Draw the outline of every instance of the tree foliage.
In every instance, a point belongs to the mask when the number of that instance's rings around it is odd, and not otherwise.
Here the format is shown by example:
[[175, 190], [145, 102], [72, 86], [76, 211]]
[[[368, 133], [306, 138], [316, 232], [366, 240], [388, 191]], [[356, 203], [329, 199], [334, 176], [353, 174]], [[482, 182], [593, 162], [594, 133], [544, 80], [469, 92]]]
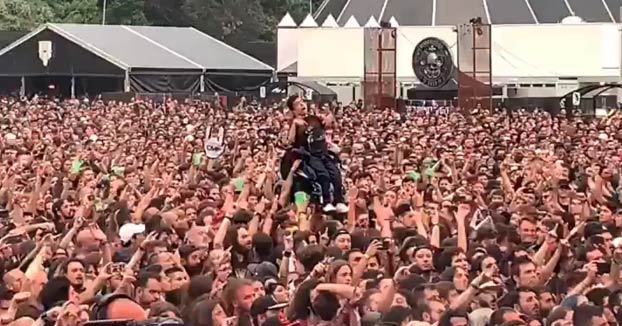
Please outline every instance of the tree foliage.
[[0, 0], [0, 30], [22, 31], [27, 30], [31, 30], [37, 27], [42, 22], [53, 21], [55, 18], [55, 14], [52, 9], [45, 0]]

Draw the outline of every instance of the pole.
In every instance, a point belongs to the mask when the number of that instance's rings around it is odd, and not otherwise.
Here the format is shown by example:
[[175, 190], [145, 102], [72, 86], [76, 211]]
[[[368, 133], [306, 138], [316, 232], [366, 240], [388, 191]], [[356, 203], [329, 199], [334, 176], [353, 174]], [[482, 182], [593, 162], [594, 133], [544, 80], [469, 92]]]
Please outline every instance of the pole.
[[107, 0], [103, 0], [102, 18], [102, 25], [105, 25], [106, 23], [106, 14], [107, 4]]
[[24, 97], [26, 94], [26, 84], [25, 77], [23, 76], [21, 76], [20, 94], [20, 97]]
[[71, 98], [74, 99], [76, 94], [75, 93], [75, 76], [72, 76], [71, 79], [71, 91], [70, 89], [71, 94]]
[[312, 7], [312, 0], [309, 0], [309, 14], [313, 14]]
[[124, 92], [130, 92], [131, 88], [130, 77], [129, 73], [129, 68], [125, 71], [124, 86]]

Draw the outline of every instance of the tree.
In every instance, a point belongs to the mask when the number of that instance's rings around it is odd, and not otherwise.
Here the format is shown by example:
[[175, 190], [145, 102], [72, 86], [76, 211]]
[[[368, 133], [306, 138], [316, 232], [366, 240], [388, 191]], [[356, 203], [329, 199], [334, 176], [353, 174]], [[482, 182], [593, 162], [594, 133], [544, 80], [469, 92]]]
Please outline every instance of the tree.
[[260, 40], [271, 39], [276, 25], [272, 25], [273, 20], [266, 16], [259, 0], [187, 0], [182, 8], [190, 20], [192, 25], [198, 29], [224, 41], [234, 46], [240, 46], [245, 44], [251, 40]]
[[[100, 11], [97, 6], [97, 0], [65, 0], [61, 1], [55, 0], [46, 0], [48, 6], [52, 11], [54, 16], [53, 18], [53, 22], [64, 23], [91, 24], [98, 23], [101, 18]], [[46, 20], [40, 23], [48, 22]]]
[[144, 2], [144, 13], [147, 19], [151, 24], [161, 26], [190, 26], [191, 22], [190, 19], [184, 10], [182, 10], [186, 4], [187, 0], [150, 0]]
[[33, 29], [45, 22], [52, 21], [55, 17], [54, 13], [52, 9], [45, 0], [0, 0], [0, 23], [0, 30], [15, 31], [28, 31]]
[[63, 23], [96, 23], [100, 12], [97, 8], [97, 0], [65, 0], [61, 1], [55, 0], [0, 0], [0, 30], [11, 30], [27, 31], [32, 30], [42, 24], [50, 22]]
[[[106, 5], [106, 24], [138, 25], [147, 25], [150, 23], [145, 14], [145, 5], [150, 1], [138, 0], [107, 0]], [[103, 8], [103, 0], [99, 0], [99, 7]]]

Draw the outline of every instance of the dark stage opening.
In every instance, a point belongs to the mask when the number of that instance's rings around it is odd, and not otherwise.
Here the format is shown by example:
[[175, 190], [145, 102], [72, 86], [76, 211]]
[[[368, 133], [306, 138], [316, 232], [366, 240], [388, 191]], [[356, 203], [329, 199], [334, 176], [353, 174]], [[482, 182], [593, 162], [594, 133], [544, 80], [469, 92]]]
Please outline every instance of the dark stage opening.
[[[37, 94], [43, 94], [52, 95], [59, 97], [66, 98], [71, 96], [71, 77], [65, 76], [34, 76], [25, 78], [26, 84], [26, 95], [31, 96]], [[123, 79], [112, 77], [75, 77], [75, 96], [94, 96], [106, 92], [118, 91], [123, 89]]]

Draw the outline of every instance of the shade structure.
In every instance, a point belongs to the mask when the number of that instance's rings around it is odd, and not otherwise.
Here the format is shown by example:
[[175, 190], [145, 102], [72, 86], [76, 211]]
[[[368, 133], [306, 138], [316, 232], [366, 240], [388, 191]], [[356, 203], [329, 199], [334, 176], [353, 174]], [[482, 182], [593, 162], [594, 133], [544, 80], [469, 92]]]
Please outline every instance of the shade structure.
[[[109, 91], [162, 92], [197, 92], [205, 90], [234, 90], [255, 88], [271, 80], [274, 71], [272, 67], [212, 37], [193, 28], [140, 26], [60, 24], [45, 24], [4, 48], [0, 52], [0, 77], [11, 78], [46, 79], [46, 80], [71, 78], [72, 88], [76, 78], [81, 80], [80, 87], [86, 81], [92, 81], [90, 86], [79, 88], [88, 93]], [[47, 47], [50, 55], [48, 63], [41, 59], [41, 50]]]
[[352, 15], [360, 22], [367, 22], [372, 15], [376, 20], [388, 22], [393, 15], [401, 26], [424, 26], [457, 25], [467, 23], [470, 18], [481, 17], [483, 23], [498, 24], [517, 24], [558, 23], [565, 17], [573, 15], [581, 17], [587, 22], [620, 22], [620, 7], [622, 7], [622, 0], [325, 0], [315, 16], [322, 21], [331, 13], [336, 18], [341, 27]]

